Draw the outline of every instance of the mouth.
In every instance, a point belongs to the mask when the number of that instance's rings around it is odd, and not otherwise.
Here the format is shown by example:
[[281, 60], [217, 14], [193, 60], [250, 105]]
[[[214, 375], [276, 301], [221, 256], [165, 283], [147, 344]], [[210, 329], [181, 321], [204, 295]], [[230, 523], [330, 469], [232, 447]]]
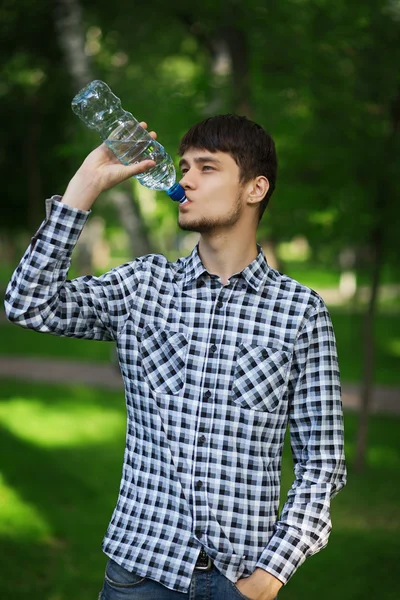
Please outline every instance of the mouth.
[[186, 197], [184, 201], [179, 204], [179, 208], [184, 207], [182, 206], [187, 206], [187, 205], [192, 202], [191, 201], [190, 199]]

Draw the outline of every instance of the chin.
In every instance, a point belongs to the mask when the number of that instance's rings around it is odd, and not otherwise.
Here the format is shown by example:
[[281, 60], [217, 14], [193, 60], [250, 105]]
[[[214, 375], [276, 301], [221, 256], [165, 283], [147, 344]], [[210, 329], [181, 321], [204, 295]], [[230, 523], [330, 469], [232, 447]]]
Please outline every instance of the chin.
[[193, 223], [183, 221], [179, 220], [178, 223], [179, 228], [185, 231], [197, 231], [197, 229]]

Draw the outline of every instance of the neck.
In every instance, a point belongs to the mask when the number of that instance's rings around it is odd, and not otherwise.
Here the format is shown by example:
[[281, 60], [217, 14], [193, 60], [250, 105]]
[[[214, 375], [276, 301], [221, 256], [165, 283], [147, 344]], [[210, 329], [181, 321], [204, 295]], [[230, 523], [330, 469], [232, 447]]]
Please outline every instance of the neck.
[[202, 235], [199, 242], [199, 254], [202, 261], [208, 272], [219, 276], [224, 285], [228, 283], [230, 277], [234, 274], [240, 272], [245, 268], [257, 257], [258, 251], [254, 234], [252, 231], [251, 235], [233, 236], [223, 233], [211, 235]]

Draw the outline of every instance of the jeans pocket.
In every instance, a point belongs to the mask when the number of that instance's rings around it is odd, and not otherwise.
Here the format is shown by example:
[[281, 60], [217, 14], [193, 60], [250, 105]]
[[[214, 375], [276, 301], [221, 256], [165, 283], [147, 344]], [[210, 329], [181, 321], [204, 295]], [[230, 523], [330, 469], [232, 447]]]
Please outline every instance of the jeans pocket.
[[110, 559], [107, 564], [105, 575], [105, 580], [110, 586], [114, 588], [121, 589], [132, 588], [137, 586], [146, 581], [146, 578], [144, 577], [128, 571], [119, 565], [114, 561]]
[[237, 585], [232, 582], [230, 582], [232, 586], [238, 597], [242, 599], [243, 600], [253, 600], [241, 593], [237, 586]]

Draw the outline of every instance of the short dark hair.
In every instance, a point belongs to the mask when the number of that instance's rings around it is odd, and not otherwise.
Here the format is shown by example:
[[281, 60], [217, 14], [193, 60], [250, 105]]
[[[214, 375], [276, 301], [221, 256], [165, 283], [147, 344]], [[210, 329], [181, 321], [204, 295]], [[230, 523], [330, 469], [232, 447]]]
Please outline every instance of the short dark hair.
[[276, 185], [277, 169], [277, 156], [274, 142], [271, 136], [259, 125], [243, 116], [231, 114], [225, 114], [208, 118], [190, 128], [181, 140], [178, 152], [181, 157], [188, 150], [194, 148], [215, 152], [219, 151], [229, 153], [238, 165], [240, 181], [245, 183], [260, 175], [265, 176], [269, 182], [269, 190], [260, 205], [259, 220], [260, 220], [268, 204]]

